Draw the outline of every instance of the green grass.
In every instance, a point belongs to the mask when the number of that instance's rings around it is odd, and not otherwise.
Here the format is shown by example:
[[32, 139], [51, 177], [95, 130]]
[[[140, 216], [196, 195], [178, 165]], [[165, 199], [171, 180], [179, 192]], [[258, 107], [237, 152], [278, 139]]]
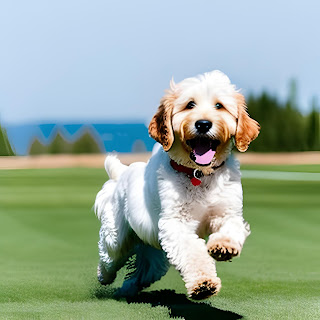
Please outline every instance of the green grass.
[[254, 170], [273, 171], [296, 172], [319, 173], [320, 171], [320, 165], [316, 165], [310, 164], [312, 165], [243, 165], [242, 164], [241, 169], [246, 170]]
[[[187, 319], [281, 319], [320, 319], [320, 235], [319, 231], [320, 219], [320, 182], [303, 182], [244, 179], [244, 215], [251, 225], [252, 233], [246, 243], [240, 259], [235, 259], [232, 263], [224, 262], [217, 263], [218, 273], [222, 280], [223, 287], [219, 295], [201, 303], [196, 303], [186, 299], [184, 285], [177, 271], [171, 268], [166, 276], [137, 297], [129, 301], [112, 299], [113, 289], [120, 286], [124, 276], [124, 269], [120, 273], [114, 285], [109, 288], [98, 286], [96, 279], [96, 268], [98, 260], [97, 246], [99, 223], [91, 209], [97, 192], [107, 178], [103, 169], [52, 169], [48, 170], [16, 170], [0, 171], [0, 319], [168, 319], [175, 316]], [[320, 172], [320, 166], [290, 168], [281, 166], [283, 171], [294, 171]], [[264, 167], [258, 170], [277, 170], [273, 167]], [[257, 170], [256, 166], [246, 168]]]

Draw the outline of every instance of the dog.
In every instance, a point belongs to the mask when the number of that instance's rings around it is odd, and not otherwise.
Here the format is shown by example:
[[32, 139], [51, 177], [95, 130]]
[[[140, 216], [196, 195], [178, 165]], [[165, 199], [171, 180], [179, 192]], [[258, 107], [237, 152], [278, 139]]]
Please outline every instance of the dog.
[[243, 197], [239, 162], [230, 153], [234, 146], [241, 152], [246, 151], [249, 145], [258, 135], [260, 128], [259, 123], [248, 116], [244, 97], [222, 72], [216, 70], [196, 77], [188, 78], [176, 84], [172, 81], [149, 125], [149, 135], [161, 145], [146, 163], [137, 162], [127, 166], [122, 164], [115, 155], [108, 155], [105, 162], [105, 167], [110, 179], [106, 182], [96, 198], [95, 205], [95, 213], [101, 221], [99, 248], [100, 261], [98, 267], [98, 279], [102, 285], [112, 284], [119, 269], [135, 254], [134, 268], [118, 291], [119, 296], [132, 296], [164, 276], [171, 264], [179, 271], [185, 283], [188, 296], [196, 300], [205, 299], [219, 292], [222, 280], [217, 276], [215, 261], [227, 261], [240, 254], [246, 239], [250, 232], [249, 224], [243, 219]]

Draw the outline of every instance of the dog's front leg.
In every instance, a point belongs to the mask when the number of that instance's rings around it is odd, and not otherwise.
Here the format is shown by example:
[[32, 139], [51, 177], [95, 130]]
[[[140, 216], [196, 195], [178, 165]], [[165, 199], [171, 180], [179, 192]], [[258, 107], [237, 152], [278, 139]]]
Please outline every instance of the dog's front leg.
[[[230, 260], [234, 257], [240, 255], [242, 248], [247, 237], [250, 233], [250, 228], [248, 223], [243, 220], [242, 216], [225, 216], [220, 223], [220, 227], [214, 232], [210, 235], [207, 244], [208, 253], [217, 261], [226, 261]], [[211, 223], [213, 230], [216, 229], [215, 225], [216, 223], [214, 219]]]
[[162, 218], [159, 222], [159, 237], [162, 248], [166, 253], [170, 263], [176, 267], [180, 271], [186, 286], [189, 297], [198, 300], [207, 298], [212, 295], [218, 293], [221, 287], [221, 280], [217, 276], [215, 262], [208, 254], [205, 241], [197, 236], [196, 231], [197, 223], [193, 221], [183, 221], [178, 218]]

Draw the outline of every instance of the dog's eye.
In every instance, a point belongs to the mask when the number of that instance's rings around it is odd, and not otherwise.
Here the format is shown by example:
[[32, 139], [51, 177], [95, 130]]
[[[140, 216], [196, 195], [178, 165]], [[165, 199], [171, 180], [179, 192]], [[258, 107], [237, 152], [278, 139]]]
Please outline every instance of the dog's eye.
[[196, 106], [196, 105], [194, 101], [191, 101], [187, 104], [186, 109], [191, 109]]
[[220, 109], [224, 107], [223, 106], [221, 103], [216, 103], [215, 107], [216, 109]]

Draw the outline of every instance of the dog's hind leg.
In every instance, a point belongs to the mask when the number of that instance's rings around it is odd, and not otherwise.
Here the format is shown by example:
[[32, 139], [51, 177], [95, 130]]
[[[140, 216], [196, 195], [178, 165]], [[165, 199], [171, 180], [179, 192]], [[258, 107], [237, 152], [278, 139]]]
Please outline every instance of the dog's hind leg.
[[[120, 245], [115, 247], [119, 247], [114, 251], [107, 247], [106, 242], [104, 237], [102, 235], [99, 242], [99, 248], [100, 260], [98, 265], [97, 274], [99, 282], [104, 285], [111, 284], [114, 280], [116, 276], [118, 270], [122, 268], [128, 259], [133, 253], [133, 249], [135, 241], [134, 237], [131, 239], [126, 241]], [[100, 234], [102, 233], [100, 230]]]
[[128, 278], [124, 282], [122, 286], [117, 293], [118, 296], [123, 296], [127, 297], [136, 295], [141, 289], [148, 287], [153, 283], [158, 280], [167, 273], [170, 266], [164, 251], [152, 247], [141, 243], [136, 246], [135, 250], [136, 254], [136, 259], [132, 267], [133, 269]]
[[113, 213], [109, 211], [107, 216], [106, 213], [102, 219], [103, 221], [100, 231], [100, 239], [98, 244], [100, 260], [97, 272], [99, 282], [104, 285], [110, 284], [114, 281], [117, 272], [125, 263], [129, 257], [129, 256], [133, 254], [133, 249], [136, 242], [136, 237], [134, 233], [128, 225], [126, 221], [122, 220], [115, 223]]
[[109, 179], [104, 185], [102, 189], [97, 195], [95, 203], [95, 210], [97, 217], [101, 220], [100, 239], [98, 245], [100, 260], [97, 272], [99, 282], [104, 285], [112, 283], [116, 276], [117, 271], [123, 266], [132, 252], [136, 242], [135, 235], [125, 218], [124, 213], [125, 209], [120, 194], [115, 198], [115, 190], [118, 182]]
[[114, 280], [116, 276], [118, 270], [125, 264], [125, 259], [124, 261], [118, 260], [113, 260], [109, 258], [109, 260], [108, 261], [100, 259], [97, 270], [97, 274], [98, 280], [102, 285], [106, 285], [111, 284]]
[[99, 251], [100, 259], [97, 270], [98, 281], [103, 285], [111, 284], [114, 280], [116, 276], [117, 272], [125, 263], [129, 256], [129, 253], [121, 255], [113, 253], [108, 248], [104, 236], [100, 234], [104, 232], [100, 232]]

